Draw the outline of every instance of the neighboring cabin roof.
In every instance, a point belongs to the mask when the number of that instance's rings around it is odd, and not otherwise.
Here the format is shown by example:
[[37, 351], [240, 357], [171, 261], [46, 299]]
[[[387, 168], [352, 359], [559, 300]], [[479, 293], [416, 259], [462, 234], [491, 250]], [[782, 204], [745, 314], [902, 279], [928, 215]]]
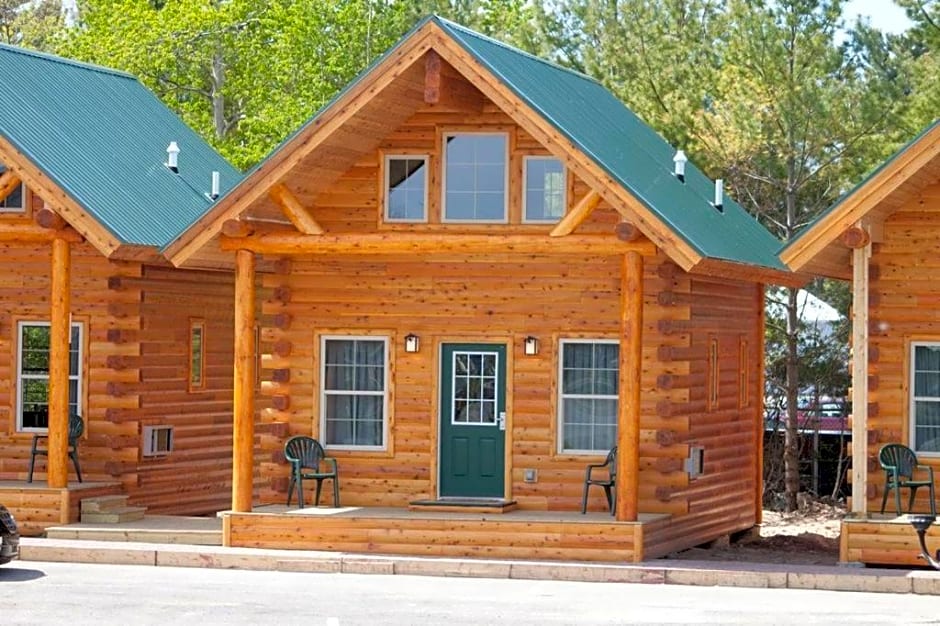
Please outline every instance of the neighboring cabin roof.
[[850, 271], [847, 249], [836, 241], [843, 232], [862, 220], [881, 222], [902, 203], [891, 198], [903, 189], [905, 193], [912, 193], [927, 181], [911, 181], [926, 167], [938, 172], [934, 180], [940, 179], [940, 120], [939, 118], [882, 163], [852, 189], [845, 193], [830, 207], [818, 216], [780, 250], [780, 258], [793, 270], [843, 278], [847, 278]]
[[[211, 202], [206, 195], [211, 189], [211, 171], [219, 171], [223, 193], [237, 182], [241, 175], [134, 77], [126, 73], [0, 44], [0, 135], [122, 244], [163, 247], [209, 208]], [[179, 145], [179, 174], [174, 174], [164, 165], [171, 140]]]
[[521, 51], [446, 20], [435, 17], [434, 21], [517, 95], [561, 132], [587, 156], [624, 187], [704, 257], [780, 269], [785, 269], [775, 254], [781, 242], [725, 193], [722, 213], [713, 208], [714, 183], [689, 161], [686, 167], [684, 184], [673, 175], [676, 150], [596, 80]]
[[[776, 255], [780, 242], [726, 194], [721, 213], [712, 204], [715, 184], [690, 162], [686, 167], [684, 184], [673, 175], [675, 150], [596, 80], [521, 51], [433, 15], [419, 24], [273, 151], [201, 220], [165, 250], [175, 264], [185, 263], [213, 232], [218, 233], [225, 219], [233, 218], [251, 199], [253, 186], [283, 177], [286, 165], [299, 162], [299, 154], [313, 149], [311, 139], [335, 122], [331, 115], [340, 115], [382, 73], [392, 58], [405, 58], [409, 44], [433, 29], [445, 38], [444, 44], [433, 43], [429, 46], [448, 60], [447, 41], [463, 51], [533, 112], [523, 114], [541, 116], [542, 123], [556, 131], [602, 176], [620, 185], [641, 209], [653, 216], [652, 222], [659, 222], [660, 240], [682, 241], [693, 260], [710, 259], [764, 269], [762, 276], [787, 281], [788, 272]], [[696, 263], [680, 263], [687, 269]]]

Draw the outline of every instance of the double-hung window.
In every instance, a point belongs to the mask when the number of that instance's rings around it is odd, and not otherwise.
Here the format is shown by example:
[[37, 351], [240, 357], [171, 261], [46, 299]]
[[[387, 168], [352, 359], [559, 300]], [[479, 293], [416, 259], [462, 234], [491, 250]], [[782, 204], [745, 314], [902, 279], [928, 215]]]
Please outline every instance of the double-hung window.
[[424, 155], [387, 155], [385, 159], [385, 220], [391, 222], [427, 222], [428, 172], [428, 157]]
[[940, 342], [914, 342], [911, 347], [911, 370], [910, 399], [911, 443], [917, 453], [940, 453]]
[[559, 413], [560, 429], [559, 452], [594, 454], [608, 451], [616, 444], [619, 388], [619, 344], [615, 341], [593, 340], [561, 340], [560, 345], [560, 356]]
[[[42, 431], [48, 428], [49, 377], [50, 351], [50, 326], [48, 322], [34, 321], [20, 321], [17, 325], [17, 431]], [[80, 413], [80, 400], [82, 396], [82, 342], [83, 328], [81, 323], [72, 323], [69, 353], [69, 412]]]
[[566, 181], [565, 168], [561, 161], [553, 157], [535, 156], [526, 156], [524, 162], [523, 222], [556, 222], [564, 215], [566, 206]]
[[323, 337], [321, 345], [321, 430], [326, 446], [342, 448], [373, 449], [384, 449], [386, 445], [388, 400], [387, 364], [388, 342], [386, 338], [368, 337]]
[[506, 133], [445, 133], [444, 138], [444, 195], [443, 222], [477, 222], [506, 223], [508, 214], [507, 192], [508, 184], [508, 137]]

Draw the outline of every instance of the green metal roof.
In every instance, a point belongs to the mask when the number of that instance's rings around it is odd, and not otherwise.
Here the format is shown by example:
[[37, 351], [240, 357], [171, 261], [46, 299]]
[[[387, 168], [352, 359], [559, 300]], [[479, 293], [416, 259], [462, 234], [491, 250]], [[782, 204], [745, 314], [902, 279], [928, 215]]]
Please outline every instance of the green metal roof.
[[864, 179], [848, 191], [844, 193], [828, 208], [819, 214], [794, 237], [783, 245], [779, 250], [781, 254], [790, 247], [796, 245], [814, 226], [830, 214], [837, 211], [845, 201], [854, 195], [879, 173], [890, 165], [910, 148], [935, 128], [940, 126], [939, 118], [925, 128], [916, 136], [898, 149], [894, 153], [878, 166], [867, 174]]
[[684, 184], [673, 175], [676, 150], [599, 83], [589, 77], [551, 63], [438, 17], [432, 17], [439, 26], [522, 100], [543, 117], [698, 252], [706, 257], [779, 269], [786, 269], [775, 255], [781, 242], [725, 193], [722, 213], [713, 207], [714, 183], [689, 161], [686, 167]]
[[[0, 44], [0, 133], [122, 243], [164, 247], [210, 207], [211, 171], [219, 171], [223, 194], [242, 178], [239, 173], [134, 77], [128, 74]], [[173, 140], [180, 146], [178, 175], [166, 168], [167, 146]]]

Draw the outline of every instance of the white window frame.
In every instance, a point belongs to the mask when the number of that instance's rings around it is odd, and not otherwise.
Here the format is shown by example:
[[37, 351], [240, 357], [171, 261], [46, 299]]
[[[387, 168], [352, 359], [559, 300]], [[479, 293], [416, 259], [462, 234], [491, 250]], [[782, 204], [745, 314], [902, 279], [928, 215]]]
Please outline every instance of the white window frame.
[[[320, 405], [319, 409], [320, 431], [320, 439], [325, 448], [336, 450], [376, 451], [384, 451], [388, 449], [389, 441], [389, 401], [390, 379], [390, 356], [389, 351], [390, 337], [381, 335], [331, 335], [321, 335], [320, 342], [320, 363], [319, 367], [320, 383]], [[337, 391], [331, 392], [326, 389], [326, 342], [331, 340], [348, 341], [382, 341], [384, 351], [384, 365], [383, 390], [381, 394], [383, 398], [383, 404], [382, 445], [374, 446], [338, 444], [330, 444], [327, 439], [327, 430], [326, 401], [328, 395], [348, 395], [379, 396], [379, 392], [367, 391]]]
[[[619, 341], [615, 339], [597, 338], [568, 338], [559, 340], [557, 372], [557, 437], [556, 448], [558, 453], [569, 455], [584, 455], [595, 456], [608, 453], [609, 449], [602, 450], [568, 449], [564, 448], [564, 427], [565, 423], [564, 398], [607, 399], [617, 400], [618, 416], [620, 403], [618, 383], [618, 393], [613, 395], [577, 394], [564, 394], [564, 350], [566, 345], [577, 344], [591, 344], [619, 345]], [[618, 382], [619, 380], [619, 361], [618, 363]], [[616, 446], [616, 436], [614, 444]]]
[[[567, 169], [565, 165], [561, 160], [554, 156], [534, 155], [527, 155], [523, 159], [522, 196], [522, 222], [529, 224], [551, 224], [556, 223], [562, 219], [567, 211]], [[564, 181], [561, 191], [562, 213], [558, 218], [537, 219], [528, 217], [528, 171], [529, 163], [536, 160], [543, 161], [556, 161], [561, 165], [562, 169], [561, 173]]]
[[[18, 320], [16, 327], [16, 391], [16, 432], [27, 432], [44, 433], [48, 432], [48, 428], [23, 427], [23, 380], [49, 380], [49, 373], [44, 376], [36, 375], [24, 375], [22, 371], [22, 359], [23, 353], [22, 328], [34, 326], [51, 327], [50, 321], [30, 320]], [[84, 323], [73, 321], [70, 326], [70, 336], [72, 329], [78, 328], [78, 345], [77, 350], [78, 370], [75, 375], [69, 374], [69, 381], [76, 380], [77, 401], [79, 413], [82, 409], [83, 393], [84, 345]]]
[[[510, 156], [509, 134], [505, 132], [450, 131], [442, 133], [441, 147], [441, 222], [456, 224], [505, 224], [509, 222], [508, 212], [510, 191], [509, 184]], [[499, 136], [505, 139], [504, 166], [504, 197], [502, 218], [493, 220], [473, 219], [448, 219], [446, 202], [447, 194], [447, 138], [458, 136]]]
[[916, 351], [918, 347], [935, 347], [940, 348], [940, 341], [912, 341], [910, 345], [909, 362], [909, 387], [908, 391], [909, 401], [909, 446], [918, 456], [922, 456], [934, 458], [940, 458], [940, 451], [924, 451], [917, 449], [916, 440], [916, 410], [915, 403], [918, 401], [936, 402], [940, 403], [940, 396], [927, 396], [919, 397], [915, 395], [916, 363]]
[[25, 183], [21, 181], [19, 185], [21, 188], [21, 206], [17, 207], [10, 207], [4, 206], [9, 196], [0, 201], [0, 214], [6, 214], [21, 215], [27, 213], [28, 193], [28, 189]]
[[[384, 191], [384, 221], [391, 223], [427, 223], [429, 219], [430, 178], [430, 158], [428, 154], [402, 154], [385, 154], [383, 165], [384, 169], [383, 183]], [[418, 219], [406, 218], [392, 218], [390, 215], [390, 171], [389, 164], [391, 160], [420, 160], [424, 162], [425, 180], [423, 211], [422, 218]]]

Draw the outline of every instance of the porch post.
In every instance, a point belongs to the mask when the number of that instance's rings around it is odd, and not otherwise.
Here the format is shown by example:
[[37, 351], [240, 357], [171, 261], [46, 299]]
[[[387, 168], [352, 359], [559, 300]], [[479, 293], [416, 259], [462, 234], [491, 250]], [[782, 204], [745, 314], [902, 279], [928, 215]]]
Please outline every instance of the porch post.
[[852, 326], [852, 513], [865, 514], [868, 510], [867, 488], [868, 482], [867, 464], [868, 460], [867, 432], [868, 412], [869, 296], [869, 261], [871, 253], [871, 245], [870, 240], [865, 246], [853, 249], [853, 281]]
[[69, 241], [57, 236], [52, 239], [50, 339], [48, 405], [48, 438], [47, 483], [50, 488], [65, 488], [68, 482], [69, 367], [70, 319], [70, 284], [71, 262]]
[[233, 455], [232, 510], [236, 512], [248, 512], [252, 511], [253, 491], [253, 468], [255, 356], [254, 336], [255, 314], [255, 253], [240, 249], [236, 253], [234, 325], [235, 329], [233, 413]]
[[636, 521], [638, 517], [640, 416], [640, 408], [642, 356], [643, 260], [640, 253], [632, 251], [626, 253], [623, 258], [621, 281], [619, 365], [619, 389], [617, 477], [616, 484], [616, 520], [621, 521]]

